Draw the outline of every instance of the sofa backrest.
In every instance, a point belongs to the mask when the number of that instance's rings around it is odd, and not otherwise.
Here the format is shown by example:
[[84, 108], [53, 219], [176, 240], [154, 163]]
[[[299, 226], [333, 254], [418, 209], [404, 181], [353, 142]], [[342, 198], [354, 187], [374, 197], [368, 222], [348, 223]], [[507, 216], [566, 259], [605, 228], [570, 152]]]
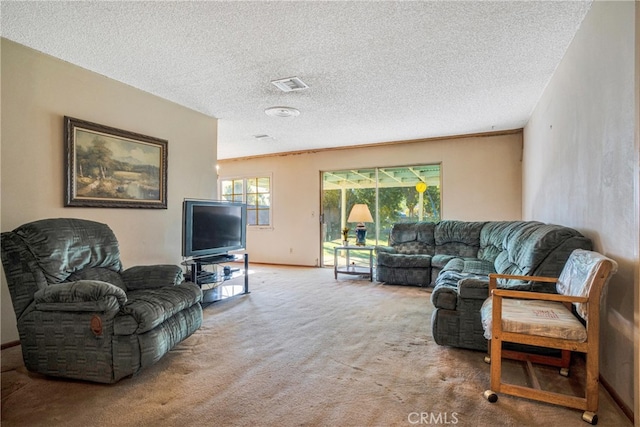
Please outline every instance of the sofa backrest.
[[478, 251], [478, 258], [487, 261], [494, 262], [500, 253], [506, 250], [505, 243], [515, 231], [528, 224], [536, 223], [541, 225], [542, 223], [530, 221], [492, 221], [485, 224], [482, 229], [480, 235], [480, 247]]
[[471, 222], [451, 220], [446, 220], [438, 223], [435, 227], [434, 235], [436, 248], [435, 249], [436, 254], [444, 254], [465, 257], [476, 258], [480, 247], [480, 234], [485, 222]]
[[528, 275], [558, 277], [571, 253], [576, 248], [591, 250], [591, 241], [572, 228], [551, 224], [545, 224], [537, 222], [523, 222], [504, 236], [503, 249], [495, 259], [494, 264], [497, 273], [502, 274]]
[[22, 225], [11, 232], [2, 233], [2, 261], [17, 318], [21, 314], [33, 298], [33, 294], [38, 290], [49, 285], [63, 282], [73, 274], [86, 269], [103, 269], [119, 273], [122, 269], [118, 242], [112, 231], [107, 225], [92, 221], [70, 218], [57, 218], [40, 220]]
[[394, 248], [399, 254], [422, 254], [433, 255], [435, 250], [434, 228], [437, 224], [430, 222], [411, 222], [407, 223], [397, 223], [393, 225], [389, 236], [389, 240], [388, 244]]

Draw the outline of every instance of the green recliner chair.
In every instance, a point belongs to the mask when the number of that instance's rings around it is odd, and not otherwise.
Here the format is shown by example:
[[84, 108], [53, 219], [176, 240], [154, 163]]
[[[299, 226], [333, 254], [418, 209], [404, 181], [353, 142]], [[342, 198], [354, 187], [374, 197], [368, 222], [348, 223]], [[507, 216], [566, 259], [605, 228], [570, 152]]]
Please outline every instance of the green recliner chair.
[[80, 219], [60, 218], [35, 221], [1, 234], [1, 257], [17, 321], [24, 362], [28, 370], [46, 375], [106, 383], [112, 383], [152, 365], [177, 344], [197, 330], [202, 323], [201, 292], [199, 286], [184, 282], [182, 269], [174, 265], [138, 266], [123, 270], [118, 242], [111, 229], [106, 224]]

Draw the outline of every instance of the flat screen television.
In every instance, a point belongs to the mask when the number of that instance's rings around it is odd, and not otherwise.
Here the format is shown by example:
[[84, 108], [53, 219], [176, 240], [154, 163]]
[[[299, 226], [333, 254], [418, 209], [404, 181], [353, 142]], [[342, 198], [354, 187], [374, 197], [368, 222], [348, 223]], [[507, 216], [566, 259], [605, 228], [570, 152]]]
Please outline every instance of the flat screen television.
[[182, 256], [187, 257], [199, 258], [206, 257], [212, 257], [226, 254], [230, 251], [246, 249], [246, 233], [247, 215], [246, 204], [232, 202], [205, 200], [184, 200], [183, 205], [183, 235]]

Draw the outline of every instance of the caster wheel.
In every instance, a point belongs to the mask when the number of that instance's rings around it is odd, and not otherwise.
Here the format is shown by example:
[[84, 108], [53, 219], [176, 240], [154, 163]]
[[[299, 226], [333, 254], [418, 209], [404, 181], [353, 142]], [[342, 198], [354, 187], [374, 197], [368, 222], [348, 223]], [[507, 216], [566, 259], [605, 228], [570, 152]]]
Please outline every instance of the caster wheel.
[[561, 376], [568, 377], [569, 375], [569, 368], [561, 368], [559, 372]]
[[491, 357], [489, 356], [485, 356], [484, 358], [484, 362], [488, 364], [492, 363], [491, 362]]
[[490, 403], [494, 403], [497, 402], [498, 398], [498, 395], [494, 392], [491, 390], [487, 390], [484, 392], [484, 396]]
[[592, 425], [596, 425], [598, 421], [598, 417], [596, 413], [593, 412], [585, 411], [582, 416], [582, 419], [586, 422]]

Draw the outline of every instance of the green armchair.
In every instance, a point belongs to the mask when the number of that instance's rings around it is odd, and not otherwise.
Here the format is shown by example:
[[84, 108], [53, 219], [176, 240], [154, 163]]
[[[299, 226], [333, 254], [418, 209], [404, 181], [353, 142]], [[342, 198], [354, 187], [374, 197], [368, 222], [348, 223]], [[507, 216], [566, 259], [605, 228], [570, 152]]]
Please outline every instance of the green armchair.
[[177, 344], [197, 330], [202, 323], [201, 292], [200, 287], [183, 281], [182, 268], [173, 265], [139, 266], [123, 270], [117, 240], [108, 225], [81, 219], [60, 218], [35, 221], [1, 234], [1, 258], [15, 313], [24, 362], [28, 370], [46, 375], [107, 383], [115, 382], [153, 364]]

